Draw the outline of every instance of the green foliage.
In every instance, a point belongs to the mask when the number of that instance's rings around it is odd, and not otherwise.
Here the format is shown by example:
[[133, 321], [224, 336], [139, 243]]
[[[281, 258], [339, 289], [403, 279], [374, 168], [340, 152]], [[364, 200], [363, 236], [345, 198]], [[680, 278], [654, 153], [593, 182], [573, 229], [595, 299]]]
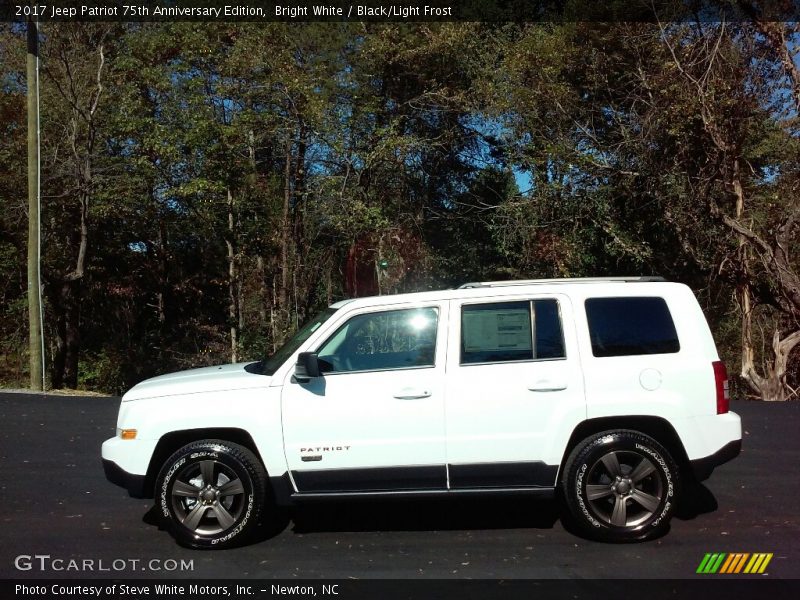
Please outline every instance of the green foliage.
[[123, 393], [126, 387], [122, 372], [124, 368], [124, 357], [112, 356], [102, 351], [96, 355], [87, 355], [79, 363], [78, 385], [83, 389], [102, 390], [110, 393], [119, 394]]
[[[712, 201], [730, 214], [735, 201], [727, 181], [732, 162], [709, 140], [709, 118], [738, 150], [748, 202], [746, 219], [757, 231], [770, 233], [796, 199], [800, 149], [795, 114], [776, 101], [786, 84], [776, 58], [768, 54], [745, 24], [731, 28], [711, 63], [703, 55], [721, 30], [715, 25], [631, 23], [572, 23], [285, 24], [167, 23], [46, 27], [43, 42], [44, 271], [48, 284], [47, 334], [54, 341], [65, 319], [61, 284], [75, 266], [80, 237], [80, 192], [90, 189], [88, 266], [79, 286], [80, 386], [117, 392], [144, 378], [165, 371], [270, 354], [307, 316], [354, 291], [351, 286], [388, 293], [458, 284], [468, 280], [588, 275], [659, 274], [688, 283], [699, 293], [726, 360], [735, 366], [740, 348], [739, 319], [732, 292], [739, 241], [709, 207]], [[3, 382], [18, 377], [25, 362], [25, 215], [24, 38], [7, 26], [0, 33], [0, 282]], [[78, 117], [58, 87], [70, 73], [83, 102], [92, 96], [100, 41], [104, 42], [103, 90], [91, 128]], [[665, 40], [673, 40], [682, 65], [707, 83], [702, 98], [681, 71]], [[766, 299], [776, 286], [768, 269], [754, 268], [753, 278]], [[92, 127], [96, 140], [92, 149], [73, 153], [72, 141], [86, 149]], [[89, 181], [79, 175], [87, 157], [93, 169]]]

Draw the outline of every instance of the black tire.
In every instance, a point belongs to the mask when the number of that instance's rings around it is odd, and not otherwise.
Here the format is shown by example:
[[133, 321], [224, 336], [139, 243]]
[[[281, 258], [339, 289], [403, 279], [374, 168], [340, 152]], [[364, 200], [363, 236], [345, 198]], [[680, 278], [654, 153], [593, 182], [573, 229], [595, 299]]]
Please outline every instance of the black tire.
[[156, 505], [164, 524], [180, 544], [194, 548], [227, 548], [245, 543], [257, 530], [262, 511], [268, 499], [267, 477], [263, 465], [249, 449], [234, 443], [220, 440], [202, 440], [186, 445], [177, 451], [165, 462], [156, 482]]
[[583, 534], [590, 538], [612, 542], [639, 541], [658, 537], [667, 529], [675, 508], [679, 482], [679, 472], [675, 462], [664, 447], [651, 437], [633, 430], [613, 430], [592, 435], [578, 444], [567, 459], [561, 483], [563, 496], [571, 523]]

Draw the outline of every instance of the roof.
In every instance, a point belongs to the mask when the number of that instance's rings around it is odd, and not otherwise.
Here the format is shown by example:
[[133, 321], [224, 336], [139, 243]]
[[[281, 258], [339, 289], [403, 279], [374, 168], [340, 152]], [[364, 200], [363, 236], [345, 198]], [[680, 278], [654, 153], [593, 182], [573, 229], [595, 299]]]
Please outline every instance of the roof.
[[473, 297], [494, 296], [503, 293], [497, 288], [532, 287], [543, 285], [557, 286], [561, 288], [575, 284], [585, 285], [590, 284], [615, 287], [619, 285], [632, 284], [662, 283], [666, 281], [663, 277], [643, 276], [639, 277], [603, 277], [546, 279], [495, 281], [466, 283], [454, 289], [363, 297], [343, 300], [330, 306], [337, 309], [350, 304], [365, 306], [387, 305], [410, 302], [438, 301], [444, 299], [469, 298]]

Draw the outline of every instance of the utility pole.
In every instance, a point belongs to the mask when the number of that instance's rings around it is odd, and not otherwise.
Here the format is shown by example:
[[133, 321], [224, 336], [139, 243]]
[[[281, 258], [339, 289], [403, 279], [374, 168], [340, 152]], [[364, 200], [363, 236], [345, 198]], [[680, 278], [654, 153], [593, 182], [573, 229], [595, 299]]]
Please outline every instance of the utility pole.
[[40, 258], [40, 174], [39, 143], [38, 29], [38, 23], [31, 15], [27, 23], [27, 101], [28, 123], [28, 199], [29, 203], [28, 220], [28, 299], [30, 362], [30, 386], [32, 390], [40, 391], [44, 389], [44, 378], [41, 295]]

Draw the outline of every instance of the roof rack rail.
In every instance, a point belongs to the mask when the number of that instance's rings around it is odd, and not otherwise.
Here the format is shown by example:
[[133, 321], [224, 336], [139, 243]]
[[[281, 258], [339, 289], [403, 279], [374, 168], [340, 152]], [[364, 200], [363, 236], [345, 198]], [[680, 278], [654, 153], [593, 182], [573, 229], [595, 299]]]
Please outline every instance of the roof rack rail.
[[478, 282], [471, 282], [460, 285], [457, 289], [465, 289], [487, 287], [500, 287], [545, 284], [564, 283], [568, 282], [573, 283], [617, 282], [623, 282], [627, 283], [638, 282], [663, 282], [667, 280], [660, 276], [613, 276], [611, 277], [592, 277], [568, 278], [517, 280]]

